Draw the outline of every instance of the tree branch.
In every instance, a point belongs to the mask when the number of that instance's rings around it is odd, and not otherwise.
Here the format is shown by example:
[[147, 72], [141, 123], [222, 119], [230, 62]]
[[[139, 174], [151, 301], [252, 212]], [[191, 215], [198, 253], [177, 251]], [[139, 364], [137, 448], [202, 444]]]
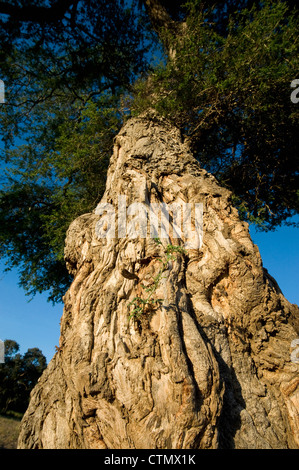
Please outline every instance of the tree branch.
[[[176, 52], [173, 41], [173, 36], [179, 37], [180, 36], [182, 37], [185, 31], [186, 27], [186, 22], [184, 21], [173, 20], [164, 5], [166, 1], [156, 0], [142, 0], [153, 27], [154, 30], [158, 35], [164, 46], [165, 47], [170, 58], [174, 59]], [[170, 33], [169, 37], [165, 32], [166, 33]]]
[[162, 29], [170, 30], [174, 28], [175, 22], [171, 18], [166, 9], [159, 0], [143, 0], [144, 5], [147, 13], [151, 21], [153, 27], [159, 37]]

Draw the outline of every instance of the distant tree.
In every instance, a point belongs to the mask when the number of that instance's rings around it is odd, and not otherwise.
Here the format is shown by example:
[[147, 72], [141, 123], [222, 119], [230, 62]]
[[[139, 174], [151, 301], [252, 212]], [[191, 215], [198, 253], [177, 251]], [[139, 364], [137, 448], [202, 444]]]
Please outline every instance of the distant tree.
[[16, 341], [12, 340], [5, 340], [4, 344], [5, 348], [4, 350], [5, 352], [5, 360], [6, 362], [10, 360], [10, 359], [14, 357], [15, 358], [17, 353], [19, 350], [19, 345]]
[[19, 344], [12, 340], [5, 340], [5, 362], [0, 365], [0, 412], [5, 414], [8, 410], [24, 413], [28, 405], [30, 393], [46, 366], [46, 358], [38, 348], [31, 348], [22, 356], [19, 352]]
[[29, 348], [22, 358], [22, 383], [26, 386], [27, 390], [31, 390], [36, 384], [38, 379], [41, 375], [47, 365], [46, 359], [41, 350], [37, 348]]

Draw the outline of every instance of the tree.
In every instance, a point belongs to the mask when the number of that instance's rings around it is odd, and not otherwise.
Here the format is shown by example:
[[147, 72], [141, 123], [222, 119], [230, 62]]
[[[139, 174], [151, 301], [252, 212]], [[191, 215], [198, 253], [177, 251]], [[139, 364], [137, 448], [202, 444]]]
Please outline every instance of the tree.
[[[18, 266], [21, 285], [30, 293], [48, 291], [51, 301], [59, 301], [71, 281], [63, 262], [63, 248], [66, 229], [75, 217], [94, 208], [103, 193], [107, 167], [114, 137], [127, 116], [154, 107], [178, 126], [203, 166], [232, 190], [235, 203], [246, 220], [253, 220], [265, 228], [274, 228], [298, 212], [298, 165], [296, 127], [297, 107], [290, 100], [290, 83], [294, 79], [297, 62], [298, 41], [296, 37], [298, 22], [293, 12], [296, 2], [237, 0], [219, 2], [215, 8], [213, 1], [161, 1], [155, 0], [133, 1], [57, 0], [50, 3], [42, 1], [1, 2], [0, 9], [2, 52], [1, 78], [6, 82], [7, 104], [1, 108], [0, 120], [6, 149], [2, 156], [9, 165], [0, 194], [0, 254], [8, 259], [8, 267]], [[160, 59], [161, 65], [153, 66], [155, 53]], [[13, 146], [20, 137], [26, 142]]]
[[[155, 221], [143, 218], [144, 224], [128, 223], [127, 236], [121, 239], [100, 236], [95, 224], [107, 224], [107, 214], [100, 218], [99, 211], [79, 216], [71, 225], [66, 237], [66, 262], [74, 277], [73, 284], [65, 295], [64, 313], [61, 319], [59, 349], [31, 395], [29, 406], [23, 418], [18, 444], [19, 448], [132, 449], [299, 448], [298, 408], [294, 398], [298, 388], [298, 366], [294, 364], [296, 351], [294, 342], [299, 330], [299, 308], [285, 299], [276, 283], [263, 267], [259, 253], [251, 239], [247, 225], [241, 222], [237, 212], [231, 205], [229, 191], [219, 185], [214, 177], [202, 169], [182, 140], [179, 130], [153, 110], [131, 119], [125, 124], [115, 140], [115, 151], [111, 160], [103, 202], [117, 208], [120, 193], [126, 196], [128, 207], [138, 204], [140, 212], [154, 202], [165, 222], [167, 211], [170, 215], [161, 238], [142, 237], [144, 226], [155, 228]], [[204, 205], [202, 244], [200, 225], [197, 233], [186, 220], [187, 206], [195, 209], [198, 202]], [[182, 236], [175, 241], [174, 232], [182, 228]], [[169, 226], [170, 241], [164, 237]]]
[[38, 348], [31, 348], [22, 356], [19, 352], [19, 344], [13, 340], [5, 340], [5, 362], [0, 365], [0, 411], [5, 414], [8, 410], [24, 413], [28, 405], [30, 393], [47, 365], [45, 357]]

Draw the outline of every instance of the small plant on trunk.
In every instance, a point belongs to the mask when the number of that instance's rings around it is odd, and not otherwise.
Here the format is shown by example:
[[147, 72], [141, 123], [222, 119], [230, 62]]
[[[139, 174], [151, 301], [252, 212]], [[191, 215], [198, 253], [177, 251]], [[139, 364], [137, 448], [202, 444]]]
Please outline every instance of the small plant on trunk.
[[[133, 319], [137, 319], [144, 314], [147, 308], [153, 308], [155, 305], [158, 306], [163, 302], [163, 299], [158, 299], [152, 298], [157, 289], [161, 280], [163, 279], [163, 274], [168, 267], [169, 262], [176, 259], [175, 253], [186, 254], [186, 250], [180, 246], [176, 245], [168, 244], [164, 250], [164, 256], [157, 260], [161, 263], [161, 267], [156, 275], [152, 277], [152, 283], [148, 287], [141, 283], [141, 286], [146, 294], [148, 294], [143, 297], [137, 296], [128, 304], [129, 308], [133, 307], [129, 315], [129, 320]], [[153, 239], [157, 245], [162, 245], [162, 241], [158, 238]]]

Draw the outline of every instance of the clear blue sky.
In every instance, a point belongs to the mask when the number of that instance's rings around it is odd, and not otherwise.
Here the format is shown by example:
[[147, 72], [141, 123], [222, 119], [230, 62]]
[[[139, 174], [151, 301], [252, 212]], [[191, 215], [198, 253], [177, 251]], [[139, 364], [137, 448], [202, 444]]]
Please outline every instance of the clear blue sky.
[[[30, 303], [23, 290], [18, 287], [18, 280], [17, 271], [4, 274], [0, 274], [0, 340], [13, 339], [19, 343], [21, 353], [26, 352], [28, 348], [37, 347], [42, 350], [49, 363], [55, 352], [55, 345], [59, 344], [60, 327], [59, 323], [63, 312], [63, 304], [53, 306], [47, 302], [47, 295], [36, 295]], [[286, 298], [292, 303], [299, 304], [299, 252], [298, 248], [299, 236], [299, 229], [287, 227], [274, 232], [262, 233], [258, 232], [252, 227], [250, 231], [253, 240], [258, 246], [262, 256], [264, 266], [276, 280]], [[0, 269], [4, 266], [0, 262]]]

